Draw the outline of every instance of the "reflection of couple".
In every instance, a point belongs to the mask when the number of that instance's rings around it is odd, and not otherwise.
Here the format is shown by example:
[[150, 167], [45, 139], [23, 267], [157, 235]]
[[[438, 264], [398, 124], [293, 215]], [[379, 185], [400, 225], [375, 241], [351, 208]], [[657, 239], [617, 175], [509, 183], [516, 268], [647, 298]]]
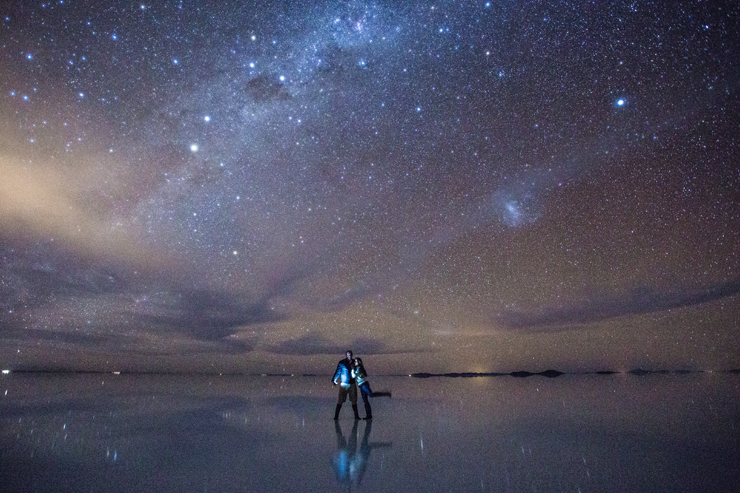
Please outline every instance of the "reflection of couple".
[[377, 393], [373, 393], [367, 379], [367, 373], [364, 368], [361, 358], [353, 358], [353, 351], [347, 350], [345, 359], [339, 361], [337, 368], [332, 381], [334, 385], [339, 385], [338, 399], [335, 411], [334, 420], [338, 419], [340, 410], [348, 395], [352, 405], [355, 421], [360, 419], [357, 406], [357, 387], [359, 386], [361, 392], [366, 414], [365, 420], [372, 420], [372, 412], [368, 397], [390, 396], [390, 392]]
[[365, 472], [372, 448], [391, 447], [392, 443], [370, 443], [369, 438], [373, 421], [367, 421], [360, 446], [359, 451], [357, 450], [358, 428], [358, 421], [355, 420], [348, 441], [343, 435], [338, 421], [335, 421], [335, 429], [337, 441], [337, 450], [332, 463], [335, 474], [338, 480], [342, 483], [353, 484], [351, 483], [359, 484]]

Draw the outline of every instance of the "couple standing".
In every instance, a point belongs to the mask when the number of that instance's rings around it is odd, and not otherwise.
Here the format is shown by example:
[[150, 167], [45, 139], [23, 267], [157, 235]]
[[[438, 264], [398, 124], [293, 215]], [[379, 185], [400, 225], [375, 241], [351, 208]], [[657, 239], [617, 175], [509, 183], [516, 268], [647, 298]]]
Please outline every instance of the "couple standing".
[[360, 387], [361, 392], [366, 414], [365, 420], [372, 420], [372, 413], [369, 401], [369, 397], [373, 396], [361, 358], [354, 358], [352, 350], [347, 350], [345, 359], [339, 361], [333, 380], [334, 385], [339, 384], [338, 400], [335, 411], [334, 420], [338, 420], [340, 410], [348, 395], [351, 402], [355, 420], [361, 419], [358, 413], [357, 400], [357, 387]]

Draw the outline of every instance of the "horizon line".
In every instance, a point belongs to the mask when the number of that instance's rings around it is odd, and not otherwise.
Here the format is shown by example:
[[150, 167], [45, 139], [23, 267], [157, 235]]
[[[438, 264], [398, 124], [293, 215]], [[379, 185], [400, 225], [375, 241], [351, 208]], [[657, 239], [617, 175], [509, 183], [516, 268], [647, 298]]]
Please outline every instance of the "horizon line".
[[[472, 378], [509, 376], [519, 378], [538, 376], [549, 378], [553, 378], [565, 375], [602, 375], [629, 374], [639, 376], [654, 374], [674, 374], [723, 373], [740, 374], [740, 368], [736, 368], [724, 370], [684, 369], [670, 369], [648, 370], [641, 368], [635, 368], [628, 370], [607, 370], [561, 371], [552, 369], [538, 372], [523, 370], [508, 372], [451, 372], [437, 373], [425, 372], [403, 373], [373, 374], [377, 377], [445, 378]], [[241, 372], [229, 371], [225, 372], [211, 371], [193, 371], [161, 370], [157, 371], [139, 370], [90, 370], [68, 369], [43, 369], [21, 368], [19, 369], [2, 369], [2, 375], [19, 374], [81, 374], [104, 375], [162, 375], [205, 376], [240, 376], [263, 377], [319, 377], [330, 376], [331, 373], [264, 372]]]

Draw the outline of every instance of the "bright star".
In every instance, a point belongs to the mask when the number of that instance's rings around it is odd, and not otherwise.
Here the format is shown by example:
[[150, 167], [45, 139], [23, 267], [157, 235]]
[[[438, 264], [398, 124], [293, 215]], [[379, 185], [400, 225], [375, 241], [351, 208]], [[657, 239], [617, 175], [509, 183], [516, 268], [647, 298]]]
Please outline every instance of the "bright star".
[[204, 115], [204, 120], [205, 122], [209, 122], [211, 120], [210, 116], [206, 115], [205, 117]]
[[624, 99], [620, 99], [616, 101], [616, 105], [619, 106], [624, 106], [626, 102]]
[[190, 149], [193, 152], [197, 152], [199, 148], [197, 144], [191, 144]]

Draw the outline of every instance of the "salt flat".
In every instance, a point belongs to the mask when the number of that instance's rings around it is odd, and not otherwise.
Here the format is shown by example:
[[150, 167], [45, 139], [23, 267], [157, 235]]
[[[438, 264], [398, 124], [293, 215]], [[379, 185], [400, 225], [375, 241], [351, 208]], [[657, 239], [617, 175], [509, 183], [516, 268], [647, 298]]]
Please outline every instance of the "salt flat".
[[373, 400], [373, 421], [355, 421], [347, 404], [336, 422], [332, 420], [336, 394], [328, 376], [113, 375], [109, 374], [10, 374], [0, 378], [0, 480], [4, 491], [478, 491], [734, 491], [740, 489], [740, 375], [730, 373], [566, 375], [557, 378], [533, 377], [425, 378], [377, 376], [371, 379], [374, 390], [391, 390], [394, 397]]

